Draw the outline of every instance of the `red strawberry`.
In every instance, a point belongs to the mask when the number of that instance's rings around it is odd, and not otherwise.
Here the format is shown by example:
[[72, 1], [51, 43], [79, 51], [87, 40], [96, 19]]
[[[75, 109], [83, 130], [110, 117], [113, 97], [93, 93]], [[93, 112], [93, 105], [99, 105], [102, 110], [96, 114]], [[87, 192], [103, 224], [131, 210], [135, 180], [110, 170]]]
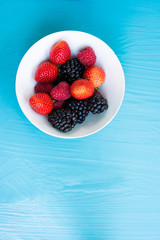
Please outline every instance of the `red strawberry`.
[[36, 84], [34, 89], [35, 91], [35, 93], [48, 93], [49, 94], [53, 87], [53, 85], [52, 84], [47, 82], [48, 83], [38, 83]]
[[64, 104], [65, 104], [65, 100], [59, 100], [61, 101], [56, 100], [58, 101], [53, 102], [53, 106], [54, 110], [57, 110], [63, 108]]
[[95, 64], [96, 60], [96, 56], [93, 49], [91, 47], [87, 47], [86, 49], [82, 51], [77, 54], [77, 57], [81, 63], [87, 67], [93, 66]]
[[93, 66], [88, 68], [84, 71], [83, 78], [89, 80], [91, 83], [92, 81], [92, 83], [95, 88], [99, 88], [105, 81], [105, 73], [102, 68], [95, 66]]
[[59, 83], [59, 84], [52, 88], [51, 92], [50, 93], [51, 97], [56, 100], [65, 100], [69, 98], [71, 96], [70, 91], [70, 85], [66, 82], [63, 81]]
[[49, 55], [50, 59], [52, 63], [57, 65], [65, 63], [71, 56], [71, 51], [69, 46], [67, 42], [65, 41], [61, 41], [59, 42], [52, 47]]
[[33, 95], [29, 100], [30, 105], [34, 111], [42, 115], [45, 115], [51, 112], [53, 108], [53, 101], [49, 95], [45, 93], [37, 93]]
[[79, 79], [75, 81], [74, 81], [71, 86], [71, 95], [75, 98], [81, 100], [79, 99], [83, 99], [91, 97], [94, 93], [94, 88], [92, 83], [87, 80], [83, 79]]
[[50, 82], [56, 79], [58, 75], [58, 71], [59, 73], [57, 66], [53, 64], [52, 63], [47, 61], [48, 62], [45, 62], [41, 63], [37, 69], [36, 73], [35, 74], [35, 80], [38, 82]]

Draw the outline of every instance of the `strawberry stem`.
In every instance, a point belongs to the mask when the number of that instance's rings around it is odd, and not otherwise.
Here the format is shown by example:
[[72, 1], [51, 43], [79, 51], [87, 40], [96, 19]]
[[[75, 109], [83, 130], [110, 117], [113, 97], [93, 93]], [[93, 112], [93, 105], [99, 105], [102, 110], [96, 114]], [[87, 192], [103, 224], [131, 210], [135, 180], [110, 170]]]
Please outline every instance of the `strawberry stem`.
[[61, 64], [57, 65], [56, 65], [59, 71]]

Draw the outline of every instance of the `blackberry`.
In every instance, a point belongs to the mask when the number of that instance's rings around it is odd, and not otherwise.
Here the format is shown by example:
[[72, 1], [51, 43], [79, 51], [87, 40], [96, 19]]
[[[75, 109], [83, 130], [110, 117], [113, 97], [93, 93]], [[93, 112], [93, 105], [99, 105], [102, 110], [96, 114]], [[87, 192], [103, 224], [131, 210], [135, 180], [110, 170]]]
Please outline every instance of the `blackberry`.
[[98, 94], [94, 94], [91, 98], [88, 99], [88, 110], [92, 112], [94, 114], [98, 114], [103, 112], [103, 111], [108, 109], [108, 103], [106, 99], [104, 98], [103, 97], [100, 93], [96, 93]]
[[72, 113], [75, 113], [76, 114], [77, 122], [78, 123], [82, 123], [85, 119], [89, 112], [88, 107], [88, 103], [86, 99], [82, 100], [72, 99], [68, 102], [67, 107], [67, 108], [71, 109]]
[[65, 63], [60, 66], [60, 73], [64, 79], [64, 81], [68, 82], [71, 85], [73, 81], [78, 80], [76, 79], [82, 78], [84, 70], [85, 70], [85, 66], [79, 61], [77, 57], [73, 57], [71, 58]]
[[66, 132], [70, 131], [76, 124], [77, 123], [76, 114], [69, 109], [59, 109], [61, 110], [53, 111], [52, 112], [48, 114], [48, 120], [52, 125], [55, 128], [65, 133]]
[[61, 82], [61, 81], [65, 81], [62, 76], [61, 74], [58, 74], [57, 78], [52, 82], [52, 85], [55, 86]]

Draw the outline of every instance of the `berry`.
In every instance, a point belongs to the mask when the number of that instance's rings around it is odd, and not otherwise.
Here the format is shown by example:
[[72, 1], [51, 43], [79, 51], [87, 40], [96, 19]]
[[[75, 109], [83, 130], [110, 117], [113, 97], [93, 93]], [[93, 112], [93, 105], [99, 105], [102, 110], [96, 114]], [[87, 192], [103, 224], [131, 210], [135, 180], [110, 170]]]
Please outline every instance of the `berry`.
[[64, 81], [64, 80], [61, 74], [59, 73], [57, 77], [52, 83], [53, 86], [55, 86], [59, 84], [60, 82]]
[[44, 62], [40, 64], [36, 71], [35, 76], [35, 80], [38, 82], [50, 82], [56, 79], [58, 75], [58, 70], [57, 66], [49, 62]]
[[62, 64], [63, 64], [69, 59], [71, 55], [71, 51], [69, 46], [67, 42], [65, 41], [61, 41], [59, 42], [52, 47], [50, 52], [49, 57], [52, 63], [57, 65]]
[[65, 80], [67, 82], [71, 85], [73, 81], [78, 80], [76, 79], [82, 78], [84, 70], [85, 70], [85, 66], [77, 59], [79, 58], [73, 57], [70, 59], [64, 64], [60, 66], [60, 72], [62, 76]]
[[96, 60], [96, 56], [93, 49], [91, 47], [87, 47], [86, 49], [82, 51], [77, 54], [77, 57], [81, 63], [87, 67], [93, 66], [95, 64]]
[[74, 99], [71, 99], [67, 105], [67, 109], [68, 107], [72, 112], [76, 114], [77, 122], [78, 123], [82, 123], [85, 119], [89, 112], [88, 109], [88, 103], [86, 99], [82, 100], [78, 100], [73, 98]]
[[100, 93], [96, 88], [94, 91], [94, 94], [100, 94]]
[[37, 83], [35, 86], [34, 91], [35, 89], [35, 93], [48, 93], [48, 95], [53, 87], [54, 86], [50, 83]]
[[50, 93], [51, 97], [56, 100], [65, 100], [69, 98], [71, 96], [70, 91], [70, 85], [67, 83], [63, 81], [59, 83], [59, 84], [52, 88], [51, 92]]
[[108, 104], [106, 99], [104, 98], [103, 97], [100, 93], [96, 93], [98, 94], [94, 94], [91, 98], [88, 99], [88, 110], [92, 112], [94, 114], [98, 114], [103, 112], [103, 111], [108, 109]]
[[53, 111], [51, 113], [50, 112], [48, 116], [48, 120], [52, 125], [53, 127], [63, 132], [67, 132], [71, 130], [72, 130], [72, 128], [76, 125], [77, 121], [75, 113], [74, 114], [71, 110], [67, 109], [59, 109], [61, 110]]
[[83, 99], [88, 98], [92, 96], [94, 92], [94, 88], [92, 83], [87, 80], [83, 79], [79, 79], [77, 80], [72, 83], [70, 91], [71, 91], [71, 95], [75, 98], [80, 100]]
[[63, 108], [63, 107], [65, 103], [65, 102], [66, 101], [62, 100], [57, 101], [59, 100], [53, 102], [53, 109], [56, 110]]
[[105, 73], [102, 68], [96, 66], [92, 66], [85, 70], [84, 75], [83, 73], [83, 78], [89, 80], [91, 83], [92, 81], [92, 83], [95, 88], [99, 88], [105, 81]]
[[42, 115], [45, 115], [51, 112], [53, 107], [53, 102], [51, 98], [48, 94], [44, 93], [37, 93], [33, 95], [29, 100], [30, 105], [34, 111]]

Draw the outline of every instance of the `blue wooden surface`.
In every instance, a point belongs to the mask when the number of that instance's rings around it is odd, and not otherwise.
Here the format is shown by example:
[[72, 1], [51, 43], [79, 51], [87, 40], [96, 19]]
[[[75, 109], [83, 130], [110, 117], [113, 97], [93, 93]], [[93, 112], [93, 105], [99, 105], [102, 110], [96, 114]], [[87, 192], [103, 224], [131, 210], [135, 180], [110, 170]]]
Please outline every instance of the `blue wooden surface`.
[[[160, 2], [155, 0], [150, 1], [142, 0], [129, 1], [125, 0], [77, 0], [44, 0], [15, 0], [0, 0], [0, 70], [1, 76], [0, 101], [0, 240], [130, 240], [160, 240], [160, 110]], [[126, 89], [124, 101], [119, 112], [113, 121], [101, 131], [91, 136], [75, 140], [56, 139], [41, 132], [28, 121], [21, 111], [17, 102], [15, 92], [15, 78], [18, 65], [23, 55], [33, 43], [48, 34], [63, 30], [78, 30], [90, 33], [102, 39], [115, 51], [123, 66], [126, 79]]]

